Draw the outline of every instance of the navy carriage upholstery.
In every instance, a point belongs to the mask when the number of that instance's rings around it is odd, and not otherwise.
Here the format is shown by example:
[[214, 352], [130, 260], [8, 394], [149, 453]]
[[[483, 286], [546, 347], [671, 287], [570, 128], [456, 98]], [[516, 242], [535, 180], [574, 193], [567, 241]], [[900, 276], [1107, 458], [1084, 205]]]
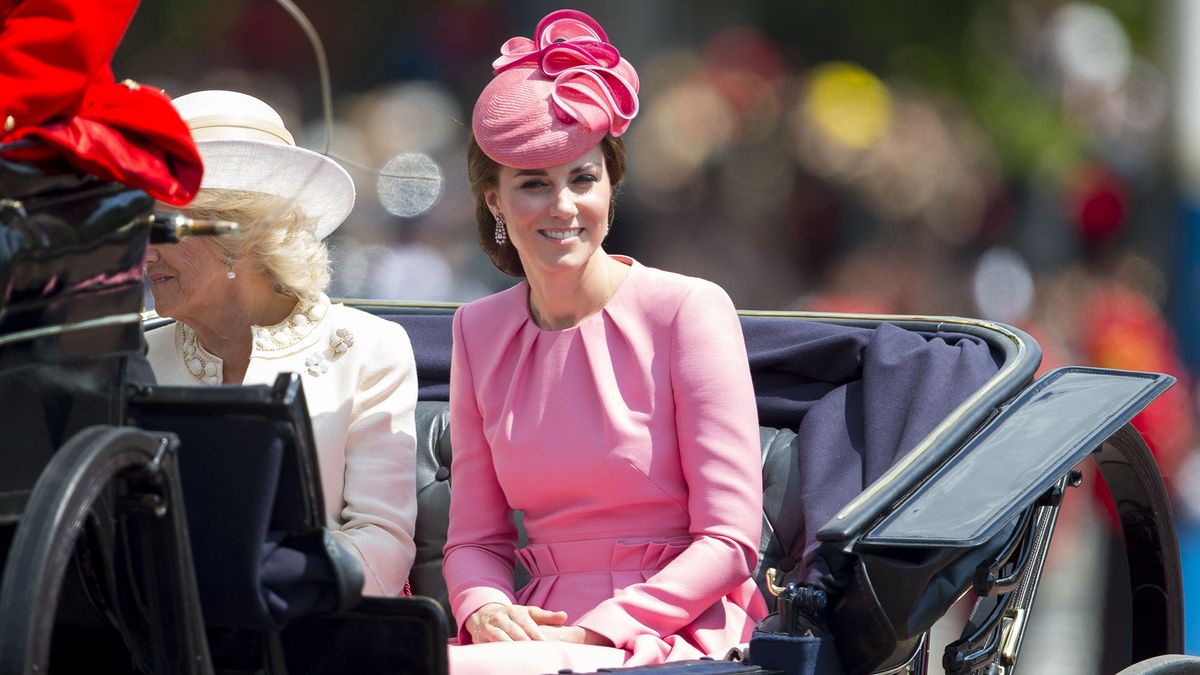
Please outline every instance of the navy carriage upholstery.
[[[766, 595], [765, 571], [772, 566], [787, 576], [823, 587], [834, 586], [837, 561], [823, 560], [815, 534], [838, 510], [881, 475], [999, 370], [999, 360], [986, 341], [977, 336], [941, 330], [913, 331], [886, 324], [873, 326], [831, 323], [764, 316], [743, 316], [742, 320], [758, 402], [764, 486], [763, 531], [756, 580]], [[395, 307], [362, 307], [405, 326], [416, 354], [421, 399], [417, 408], [417, 555], [411, 578], [413, 593], [433, 597], [446, 604], [447, 594], [441, 574], [442, 547], [445, 542], [452, 477], [448, 406], [452, 308], [406, 308], [399, 314]], [[517, 568], [517, 584], [524, 572]]]

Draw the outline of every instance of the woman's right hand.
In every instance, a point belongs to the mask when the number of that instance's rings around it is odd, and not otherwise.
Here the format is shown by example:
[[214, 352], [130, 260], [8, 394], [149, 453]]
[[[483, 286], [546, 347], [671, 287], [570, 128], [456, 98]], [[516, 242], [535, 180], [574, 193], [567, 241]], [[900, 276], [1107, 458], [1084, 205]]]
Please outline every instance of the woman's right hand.
[[475, 644], [487, 642], [545, 640], [538, 628], [539, 625], [560, 626], [567, 621], [567, 612], [546, 610], [537, 606], [515, 605], [505, 605], [498, 603], [489, 603], [472, 613], [463, 624]]

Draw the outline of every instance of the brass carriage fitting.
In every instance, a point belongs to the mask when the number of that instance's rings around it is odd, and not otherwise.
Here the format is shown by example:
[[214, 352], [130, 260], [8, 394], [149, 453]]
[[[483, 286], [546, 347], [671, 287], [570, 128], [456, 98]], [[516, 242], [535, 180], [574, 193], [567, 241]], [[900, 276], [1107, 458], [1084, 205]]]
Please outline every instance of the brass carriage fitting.
[[7, 211], [13, 211], [19, 216], [23, 218], [27, 217], [23, 202], [17, 199], [5, 198], [0, 198], [0, 213]]
[[828, 602], [827, 594], [810, 584], [798, 584], [792, 581], [785, 586], [778, 586], [779, 574], [777, 568], [768, 568], [766, 572], [767, 589], [775, 598], [775, 612], [778, 618], [777, 632], [789, 635], [811, 635], [812, 622], [820, 618]]
[[238, 223], [226, 220], [212, 219], [193, 219], [178, 213], [157, 212], [149, 216], [149, 222], [151, 226], [151, 243], [176, 243], [189, 236], [219, 236], [235, 234], [239, 231]]
[[767, 583], [767, 588], [772, 595], [776, 597], [780, 596], [786, 589], [785, 587], [777, 585], [778, 573], [777, 569], [773, 567], [767, 569], [765, 574]]
[[1017, 658], [1017, 652], [1022, 639], [1025, 626], [1026, 610], [1022, 608], [1014, 608], [1006, 611], [1003, 619], [1002, 632], [999, 654], [1000, 663], [1007, 668], [1015, 666]]

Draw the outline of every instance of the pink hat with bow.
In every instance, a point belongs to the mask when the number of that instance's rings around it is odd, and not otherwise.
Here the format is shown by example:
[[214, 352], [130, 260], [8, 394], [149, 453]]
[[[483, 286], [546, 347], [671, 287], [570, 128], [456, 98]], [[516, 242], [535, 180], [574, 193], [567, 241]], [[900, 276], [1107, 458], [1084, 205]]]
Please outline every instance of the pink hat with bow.
[[637, 113], [639, 81], [635, 70], [609, 41], [604, 29], [590, 16], [576, 10], [557, 10], [539, 21], [534, 39], [514, 36], [501, 46], [501, 56], [493, 62], [495, 76], [480, 95], [473, 112], [472, 127], [476, 141], [488, 156], [500, 164], [521, 169], [545, 168], [575, 159], [599, 143], [605, 135], [622, 136]]

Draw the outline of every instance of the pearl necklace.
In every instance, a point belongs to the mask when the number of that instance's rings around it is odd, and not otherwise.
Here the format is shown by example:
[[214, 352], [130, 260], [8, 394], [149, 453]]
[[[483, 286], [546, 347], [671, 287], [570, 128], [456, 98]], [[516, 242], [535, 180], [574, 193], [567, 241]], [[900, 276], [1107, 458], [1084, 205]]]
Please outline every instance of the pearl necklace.
[[208, 352], [200, 345], [193, 329], [185, 324], [179, 323], [177, 338], [186, 370], [199, 383], [212, 385], [219, 384], [219, 359]]
[[261, 352], [271, 352], [287, 348], [308, 336], [326, 315], [330, 307], [330, 300], [323, 294], [315, 294], [299, 300], [291, 315], [282, 322], [271, 326], [253, 326], [252, 331], [255, 349]]
[[[280, 323], [270, 326], [253, 326], [252, 333], [255, 349], [261, 352], [275, 352], [289, 347], [311, 334], [328, 312], [331, 304], [327, 296], [323, 294], [315, 294], [299, 300], [289, 317]], [[186, 370], [198, 383], [210, 385], [220, 384], [221, 359], [207, 351], [197, 340], [194, 329], [179, 321], [177, 332], [177, 345]], [[331, 337], [331, 347], [335, 356], [340, 355], [353, 344], [353, 338], [344, 328]], [[350, 340], [339, 337], [343, 330]]]

